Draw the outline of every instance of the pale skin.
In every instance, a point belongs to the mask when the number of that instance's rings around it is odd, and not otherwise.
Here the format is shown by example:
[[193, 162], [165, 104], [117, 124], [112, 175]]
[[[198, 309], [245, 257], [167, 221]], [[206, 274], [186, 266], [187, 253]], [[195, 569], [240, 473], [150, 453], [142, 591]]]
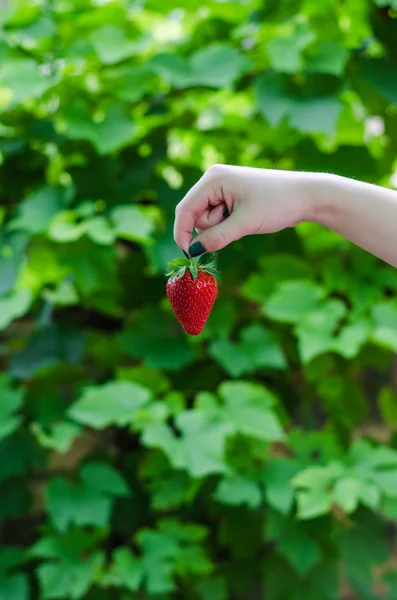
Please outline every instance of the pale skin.
[[[213, 165], [190, 190], [176, 208], [174, 235], [177, 245], [186, 253], [193, 255], [220, 250], [229, 244], [248, 235], [273, 233], [303, 222], [314, 222], [338, 233], [357, 245], [397, 268], [397, 191], [332, 174], [284, 171], [222, 165]], [[192, 240], [192, 231], [195, 229], [199, 235]]]

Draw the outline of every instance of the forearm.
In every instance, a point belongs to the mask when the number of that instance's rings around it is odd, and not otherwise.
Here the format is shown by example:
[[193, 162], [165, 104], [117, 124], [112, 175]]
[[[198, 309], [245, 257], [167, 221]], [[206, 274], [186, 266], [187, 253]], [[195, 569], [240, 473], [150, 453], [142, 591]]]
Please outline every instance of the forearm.
[[311, 188], [309, 193], [312, 198], [312, 213], [311, 220], [324, 226], [340, 234], [357, 245], [377, 256], [386, 262], [397, 267], [397, 192], [392, 190], [354, 180], [332, 175], [314, 176], [309, 184]]

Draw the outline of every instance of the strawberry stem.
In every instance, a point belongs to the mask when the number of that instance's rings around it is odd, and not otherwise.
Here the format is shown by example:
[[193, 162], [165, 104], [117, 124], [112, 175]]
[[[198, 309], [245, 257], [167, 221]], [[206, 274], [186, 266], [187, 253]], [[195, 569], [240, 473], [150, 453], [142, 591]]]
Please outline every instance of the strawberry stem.
[[187, 269], [189, 270], [193, 279], [197, 278], [199, 271], [203, 271], [208, 273], [215, 274], [219, 272], [216, 265], [217, 253], [208, 253], [202, 255], [199, 257], [193, 257], [189, 259], [181, 258], [174, 259], [168, 263], [168, 269], [166, 275], [172, 278], [171, 280], [181, 279], [185, 274]]

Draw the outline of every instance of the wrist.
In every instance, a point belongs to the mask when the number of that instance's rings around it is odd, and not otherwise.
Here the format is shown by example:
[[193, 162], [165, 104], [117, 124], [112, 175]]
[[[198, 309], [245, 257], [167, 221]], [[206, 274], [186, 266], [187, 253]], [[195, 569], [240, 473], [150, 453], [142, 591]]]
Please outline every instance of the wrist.
[[339, 208], [338, 198], [340, 194], [341, 181], [345, 179], [337, 175], [322, 173], [308, 173], [305, 183], [305, 192], [306, 202], [305, 221], [322, 225], [331, 229], [333, 222], [337, 219], [337, 215]]

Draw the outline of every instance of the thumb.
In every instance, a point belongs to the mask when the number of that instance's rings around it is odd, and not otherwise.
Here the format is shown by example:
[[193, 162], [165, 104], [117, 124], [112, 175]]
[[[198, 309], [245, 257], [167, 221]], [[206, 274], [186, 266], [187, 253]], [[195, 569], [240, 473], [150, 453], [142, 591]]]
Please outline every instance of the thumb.
[[232, 242], [239, 239], [244, 235], [243, 230], [243, 225], [241, 221], [237, 216], [236, 213], [232, 213], [230, 216], [220, 223], [212, 227], [207, 229], [195, 237], [189, 248], [189, 254], [193, 257], [198, 256], [206, 252], [215, 252], [223, 248]]

